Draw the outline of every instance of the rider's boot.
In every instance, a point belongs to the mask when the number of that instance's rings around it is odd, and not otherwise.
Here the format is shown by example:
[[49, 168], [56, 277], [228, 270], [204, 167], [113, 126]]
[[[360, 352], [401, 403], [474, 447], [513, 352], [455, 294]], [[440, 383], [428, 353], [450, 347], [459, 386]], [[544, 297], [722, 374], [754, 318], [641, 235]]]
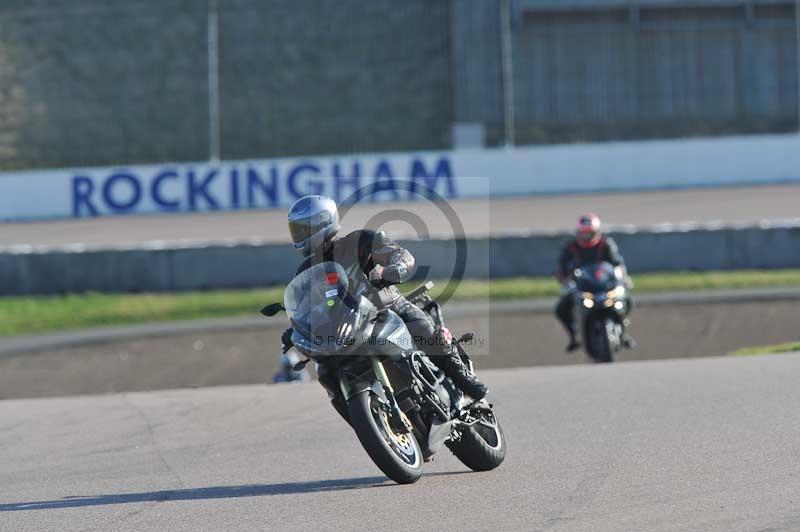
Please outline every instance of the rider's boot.
[[454, 346], [448, 346], [452, 348], [448, 354], [435, 357], [435, 361], [440, 368], [453, 382], [461, 391], [476, 401], [483, 399], [487, 393], [487, 388], [463, 362]]
[[578, 341], [575, 339], [571, 339], [570, 342], [565, 349], [566, 353], [571, 353], [581, 348], [582, 344]]
[[637, 344], [633, 337], [629, 334], [627, 329], [630, 325], [630, 320], [626, 317], [623, 322], [624, 331], [621, 339], [623, 346], [627, 349], [634, 349]]
[[566, 353], [570, 353], [578, 349], [582, 346], [580, 342], [577, 339], [576, 333], [572, 327], [568, 329], [569, 338], [570, 338], [568, 346], [566, 348]]
[[635, 339], [631, 337], [628, 333], [624, 333], [622, 337], [622, 342], [623, 346], [627, 349], [634, 349], [637, 345]]
[[582, 344], [577, 339], [577, 334], [576, 325], [574, 319], [569, 319], [570, 314], [563, 315], [557, 312], [557, 315], [559, 320], [563, 326], [569, 337], [569, 343], [565, 350], [568, 354], [580, 348]]

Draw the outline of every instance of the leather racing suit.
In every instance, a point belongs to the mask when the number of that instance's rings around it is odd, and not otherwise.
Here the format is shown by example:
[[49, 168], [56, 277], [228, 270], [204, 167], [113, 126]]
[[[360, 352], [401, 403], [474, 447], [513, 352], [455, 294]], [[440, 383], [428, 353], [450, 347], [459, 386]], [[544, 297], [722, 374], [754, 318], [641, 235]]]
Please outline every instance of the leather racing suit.
[[[556, 276], [562, 284], [571, 278], [574, 271], [589, 263], [596, 262], [607, 262], [614, 266], [624, 266], [624, 260], [615, 241], [610, 237], [602, 236], [595, 245], [587, 247], [581, 246], [575, 238], [564, 246], [558, 262]], [[574, 310], [574, 299], [567, 291], [559, 300], [555, 310], [555, 314], [569, 334], [572, 344], [574, 345], [577, 332], [576, 328]], [[626, 307], [629, 313], [632, 306], [632, 301], [629, 297]]]

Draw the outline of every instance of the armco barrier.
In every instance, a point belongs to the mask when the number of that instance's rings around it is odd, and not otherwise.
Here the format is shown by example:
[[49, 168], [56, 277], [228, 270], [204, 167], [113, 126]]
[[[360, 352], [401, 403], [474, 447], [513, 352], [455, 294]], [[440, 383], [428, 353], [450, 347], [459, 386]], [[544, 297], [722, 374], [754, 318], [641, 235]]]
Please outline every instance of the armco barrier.
[[[239, 243], [227, 245], [147, 249], [79, 250], [60, 249], [24, 251], [7, 251], [0, 254], [0, 293], [7, 295], [71, 293], [92, 291], [103, 292], [153, 292], [256, 287], [286, 283], [291, 277], [300, 258], [290, 246], [275, 244]], [[705, 228], [669, 228], [658, 230], [611, 233], [617, 239], [632, 272], [699, 270], [769, 269], [800, 267], [800, 226], [773, 226], [769, 227]], [[450, 278], [460, 249], [467, 251], [464, 277], [480, 279], [538, 275], [550, 275], [566, 235], [531, 235], [466, 239], [461, 246], [454, 240], [422, 240], [403, 243], [416, 255], [418, 265], [430, 279]]]

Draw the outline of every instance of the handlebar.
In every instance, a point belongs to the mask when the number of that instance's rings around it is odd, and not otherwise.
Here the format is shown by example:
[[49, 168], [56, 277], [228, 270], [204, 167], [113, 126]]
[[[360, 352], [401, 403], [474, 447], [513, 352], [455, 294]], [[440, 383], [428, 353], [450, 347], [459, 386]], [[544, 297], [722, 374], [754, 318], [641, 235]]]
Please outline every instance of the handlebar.
[[434, 283], [431, 281], [429, 281], [424, 284], [420, 286], [408, 294], [407, 294], [406, 298], [410, 301], [412, 301], [424, 295], [428, 292], [434, 287]]

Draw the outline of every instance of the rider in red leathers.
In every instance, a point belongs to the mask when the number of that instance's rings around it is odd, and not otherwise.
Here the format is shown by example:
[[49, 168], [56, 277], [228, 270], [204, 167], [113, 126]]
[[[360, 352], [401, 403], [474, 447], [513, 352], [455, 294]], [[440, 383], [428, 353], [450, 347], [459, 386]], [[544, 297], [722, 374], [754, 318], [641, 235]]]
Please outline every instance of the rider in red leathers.
[[[572, 280], [573, 272], [586, 264], [594, 262], [607, 262], [616, 267], [622, 268], [623, 274], [627, 280], [627, 273], [624, 261], [616, 243], [612, 238], [604, 236], [601, 231], [601, 222], [598, 216], [594, 214], [588, 214], [580, 217], [575, 237], [564, 246], [557, 265], [556, 276], [559, 282], [566, 286], [568, 282]], [[574, 314], [574, 300], [569, 290], [565, 290], [555, 309], [555, 313], [558, 319], [566, 329], [569, 336], [569, 343], [566, 349], [569, 353], [581, 347], [577, 339], [577, 333]], [[623, 342], [627, 348], [633, 347], [634, 341], [626, 332], [623, 336]], [[632, 307], [633, 302], [629, 301], [628, 308]]]

